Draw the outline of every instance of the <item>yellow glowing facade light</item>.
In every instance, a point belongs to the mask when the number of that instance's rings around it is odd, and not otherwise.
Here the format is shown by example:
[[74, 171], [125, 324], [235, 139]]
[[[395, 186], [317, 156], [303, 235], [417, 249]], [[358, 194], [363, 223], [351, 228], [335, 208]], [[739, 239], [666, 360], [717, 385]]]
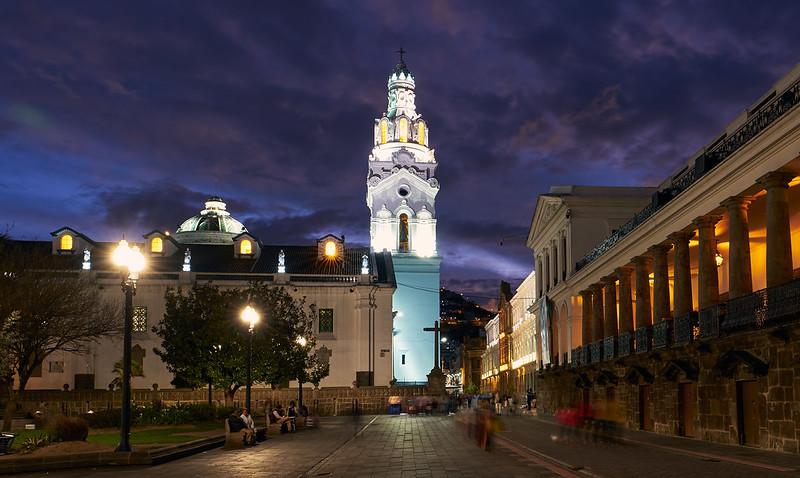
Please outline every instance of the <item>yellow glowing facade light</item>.
[[384, 145], [387, 141], [388, 131], [388, 126], [386, 121], [382, 121], [380, 125], [380, 143]]
[[152, 253], [159, 253], [163, 252], [163, 241], [160, 237], [156, 237], [151, 240], [151, 246], [150, 248]]
[[398, 123], [399, 133], [399, 142], [407, 142], [408, 138], [408, 123], [405, 118], [401, 118]]
[[419, 122], [418, 127], [418, 143], [421, 145], [425, 145], [425, 124], [421, 122]]
[[252, 254], [252, 242], [249, 240], [245, 239], [241, 241], [240, 246], [240, 254], [243, 255], [248, 255]]
[[325, 254], [326, 256], [331, 258], [336, 256], [337, 254], [336, 249], [336, 245], [334, 241], [327, 241], [325, 245]]
[[65, 234], [61, 237], [60, 244], [60, 249], [63, 250], [72, 250], [73, 248], [73, 237], [69, 234]]

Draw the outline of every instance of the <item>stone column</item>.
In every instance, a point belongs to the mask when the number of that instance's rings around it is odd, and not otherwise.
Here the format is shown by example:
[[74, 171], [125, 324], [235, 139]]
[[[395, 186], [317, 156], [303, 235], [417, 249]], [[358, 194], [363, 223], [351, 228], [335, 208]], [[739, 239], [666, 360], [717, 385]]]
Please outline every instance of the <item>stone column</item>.
[[536, 257], [536, 271], [535, 280], [537, 297], [543, 297], [543, 274], [544, 274], [541, 255]]
[[697, 232], [699, 240], [698, 255], [698, 309], [703, 309], [719, 303], [719, 296], [718, 273], [715, 257], [716, 253], [715, 224], [722, 218], [719, 216], [708, 215], [696, 218], [693, 222], [698, 228]]
[[749, 242], [749, 227], [747, 210], [749, 205], [752, 201], [752, 197], [734, 196], [720, 203], [727, 208], [729, 216], [729, 249], [728, 262], [729, 284], [729, 298], [735, 298], [752, 293], [752, 275]]
[[777, 171], [766, 174], [757, 180], [763, 185], [767, 193], [766, 204], [767, 228], [767, 256], [766, 260], [767, 278], [767, 287], [773, 287], [783, 284], [792, 280], [792, 260], [791, 233], [789, 215], [788, 190], [788, 184], [796, 175], [790, 172], [782, 172]]
[[614, 270], [619, 279], [619, 332], [633, 332], [634, 328], [632, 296], [631, 289], [631, 283], [630, 279], [633, 268], [629, 266], [624, 266]]
[[604, 339], [603, 287], [603, 284], [593, 284], [589, 287], [593, 294], [592, 305], [593, 316], [592, 319], [592, 342]]
[[553, 286], [557, 285], [559, 282], [559, 254], [558, 239], [551, 240], [551, 244], [553, 271], [553, 276], [552, 280]]
[[617, 306], [616, 299], [617, 295], [616, 290], [616, 282], [617, 278], [616, 274], [610, 274], [610, 275], [603, 277], [604, 287], [604, 319], [605, 323], [604, 332], [604, 337], [612, 337], [617, 335], [618, 328], [617, 313]]
[[646, 327], [652, 325], [652, 319], [651, 298], [649, 282], [650, 267], [652, 263], [652, 259], [647, 256], [638, 256], [631, 259], [635, 266], [636, 296], [636, 328]]
[[675, 318], [693, 311], [689, 244], [689, 239], [694, 236], [694, 231], [681, 231], [669, 235], [668, 238], [674, 245], [674, 258], [673, 313]]
[[582, 345], [589, 345], [592, 341], [593, 334], [592, 327], [592, 317], [593, 313], [592, 306], [592, 290], [587, 289], [580, 291], [582, 298]]
[[669, 294], [668, 252], [672, 247], [667, 244], [660, 244], [651, 247], [647, 250], [653, 254], [654, 268], [654, 290], [653, 313], [653, 323], [660, 323], [664, 318], [671, 317]]
[[545, 293], [549, 292], [551, 285], [551, 260], [550, 258], [551, 252], [548, 248], [545, 252], [545, 267], [546, 271], [545, 275], [544, 290]]

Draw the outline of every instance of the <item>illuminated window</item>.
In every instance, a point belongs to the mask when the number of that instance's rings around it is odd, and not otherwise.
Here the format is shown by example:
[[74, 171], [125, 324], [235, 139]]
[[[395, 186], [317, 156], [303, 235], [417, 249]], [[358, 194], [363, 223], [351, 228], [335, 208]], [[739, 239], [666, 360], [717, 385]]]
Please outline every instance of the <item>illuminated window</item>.
[[329, 257], [335, 257], [336, 255], [336, 246], [335, 242], [331, 241], [327, 241], [325, 245], [325, 255]]
[[424, 123], [420, 122], [418, 125], [418, 142], [421, 146], [425, 144], [425, 127]]
[[408, 130], [408, 124], [406, 119], [402, 117], [399, 121], [398, 125], [399, 131], [399, 141], [402, 142], [407, 142]]
[[63, 373], [64, 371], [64, 361], [50, 361], [49, 364], [49, 372], [52, 373]]
[[249, 240], [245, 239], [241, 241], [240, 246], [240, 254], [243, 255], [248, 255], [252, 254], [252, 242]]
[[400, 221], [399, 226], [399, 239], [398, 252], [409, 252], [409, 240], [408, 217], [406, 214], [401, 214], [399, 218]]
[[388, 126], [386, 121], [382, 121], [380, 127], [380, 143], [384, 145], [387, 141], [387, 134]]
[[319, 333], [333, 333], [333, 309], [319, 309]]
[[63, 250], [72, 250], [73, 248], [73, 238], [70, 234], [66, 234], [61, 237], [60, 244], [60, 249]]
[[132, 324], [134, 332], [146, 332], [147, 328], [147, 307], [143, 306], [135, 306], [133, 309], [133, 322]]
[[163, 252], [163, 240], [157, 237], [152, 239], [151, 244], [151, 252], [155, 253], [159, 253]]

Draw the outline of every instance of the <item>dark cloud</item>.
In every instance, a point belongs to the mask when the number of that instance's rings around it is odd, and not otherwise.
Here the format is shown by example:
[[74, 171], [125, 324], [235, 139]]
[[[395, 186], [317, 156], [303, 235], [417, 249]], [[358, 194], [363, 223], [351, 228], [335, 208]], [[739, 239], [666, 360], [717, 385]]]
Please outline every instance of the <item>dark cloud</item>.
[[753, 102], [798, 61], [800, 7], [775, 0], [678, 4], [671, 2], [552, 2], [502, 3], [432, 1], [389, 4], [360, 0], [343, 5], [327, 1], [268, 3], [261, 2], [143, 1], [132, 5], [110, 2], [4, 2], [0, 7], [0, 156], [3, 167], [0, 189], [6, 207], [0, 223], [14, 224], [14, 235], [39, 238], [66, 224], [99, 240], [175, 227], [200, 210], [209, 195], [222, 195], [230, 212], [266, 243], [305, 244], [326, 233], [345, 234], [349, 244], [367, 244], [369, 230], [365, 180], [374, 122], [386, 108], [386, 81], [401, 45], [409, 52], [405, 59], [417, 81], [417, 105], [429, 124], [442, 187], [436, 201], [443, 284], [452, 289], [496, 297], [500, 279], [516, 284], [530, 272], [532, 254], [519, 242], [498, 240], [527, 234], [537, 196], [556, 184], [654, 185], [720, 133], [727, 123]]

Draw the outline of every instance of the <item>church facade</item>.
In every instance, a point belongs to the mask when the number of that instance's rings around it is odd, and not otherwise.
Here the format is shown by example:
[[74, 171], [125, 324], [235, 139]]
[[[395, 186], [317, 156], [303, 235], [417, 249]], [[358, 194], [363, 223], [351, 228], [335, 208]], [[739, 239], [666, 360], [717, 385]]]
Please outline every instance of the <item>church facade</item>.
[[[374, 147], [370, 155], [367, 182], [367, 203], [371, 211], [369, 247], [351, 247], [341, 237], [327, 235], [307, 245], [265, 245], [227, 211], [227, 204], [217, 196], [209, 199], [200, 213], [184, 221], [173, 233], [154, 229], [129, 244], [138, 246], [146, 258], [146, 268], [140, 275], [134, 300], [133, 360], [142, 365], [143, 375], [131, 377], [133, 389], [170, 389], [174, 377], [153, 350], [162, 344], [152, 328], [165, 314], [164, 292], [168, 288], [189, 288], [193, 285], [210, 283], [225, 288], [245, 288], [250, 280], [259, 280], [280, 288], [314, 306], [318, 357], [330, 364], [330, 375], [321, 381], [320, 388], [427, 384], [427, 375], [434, 366], [434, 334], [423, 330], [434, 325], [439, 317], [439, 262], [436, 246], [435, 198], [439, 188], [434, 152], [429, 146], [428, 125], [415, 109], [414, 80], [401, 57], [388, 79], [389, 106], [374, 128]], [[122, 357], [121, 338], [92, 345], [82, 354], [59, 352], [50, 355], [28, 383], [28, 390], [79, 389], [107, 389], [115, 376], [112, 365]], [[119, 287], [120, 273], [112, 258], [117, 242], [98, 242], [68, 226], [52, 232], [50, 241], [24, 241], [44, 254], [60, 256], [66, 268], [89, 276], [108, 301], [122, 303], [124, 296]]]
[[[152, 349], [161, 347], [160, 339], [151, 329], [165, 314], [164, 292], [168, 287], [188, 289], [194, 284], [213, 284], [223, 288], [246, 288], [250, 280], [261, 280], [274, 287], [282, 287], [295, 298], [305, 298], [306, 306], [314, 305], [313, 329], [317, 337], [316, 354], [330, 365], [330, 375], [321, 381], [320, 387], [349, 387], [355, 385], [389, 385], [392, 378], [391, 347], [392, 295], [395, 289], [390, 253], [373, 253], [366, 247], [350, 247], [339, 237], [327, 235], [308, 245], [264, 245], [230, 214], [221, 198], [211, 197], [200, 214], [188, 219], [172, 234], [165, 231], [153, 231], [143, 235], [143, 240], [135, 243], [145, 256], [146, 266], [139, 279], [134, 300], [132, 359], [142, 365], [143, 375], [131, 377], [133, 389], [172, 388], [173, 376]], [[59, 352], [50, 355], [30, 382], [27, 389], [106, 389], [114, 377], [113, 364], [122, 357], [121, 340], [107, 340], [91, 347], [82, 355]], [[95, 241], [68, 226], [52, 232], [52, 241], [35, 244], [42, 252], [60, 256], [67, 268], [88, 275], [103, 292], [104, 299], [121, 303], [123, 296], [119, 286], [120, 273], [112, 258], [117, 243]]]
[[374, 120], [374, 145], [368, 161], [367, 192], [366, 200], [371, 212], [370, 227], [371, 250], [375, 253], [385, 251], [392, 256], [397, 287], [393, 297], [393, 347], [394, 377], [398, 384], [426, 383], [428, 373], [436, 367], [434, 349], [438, 346], [433, 333], [422, 330], [434, 326], [439, 317], [440, 258], [437, 253], [435, 199], [440, 187], [436, 174], [437, 163], [434, 152], [430, 147], [428, 125], [415, 108], [415, 81], [404, 62], [402, 57], [388, 79], [388, 108], [381, 118]]

